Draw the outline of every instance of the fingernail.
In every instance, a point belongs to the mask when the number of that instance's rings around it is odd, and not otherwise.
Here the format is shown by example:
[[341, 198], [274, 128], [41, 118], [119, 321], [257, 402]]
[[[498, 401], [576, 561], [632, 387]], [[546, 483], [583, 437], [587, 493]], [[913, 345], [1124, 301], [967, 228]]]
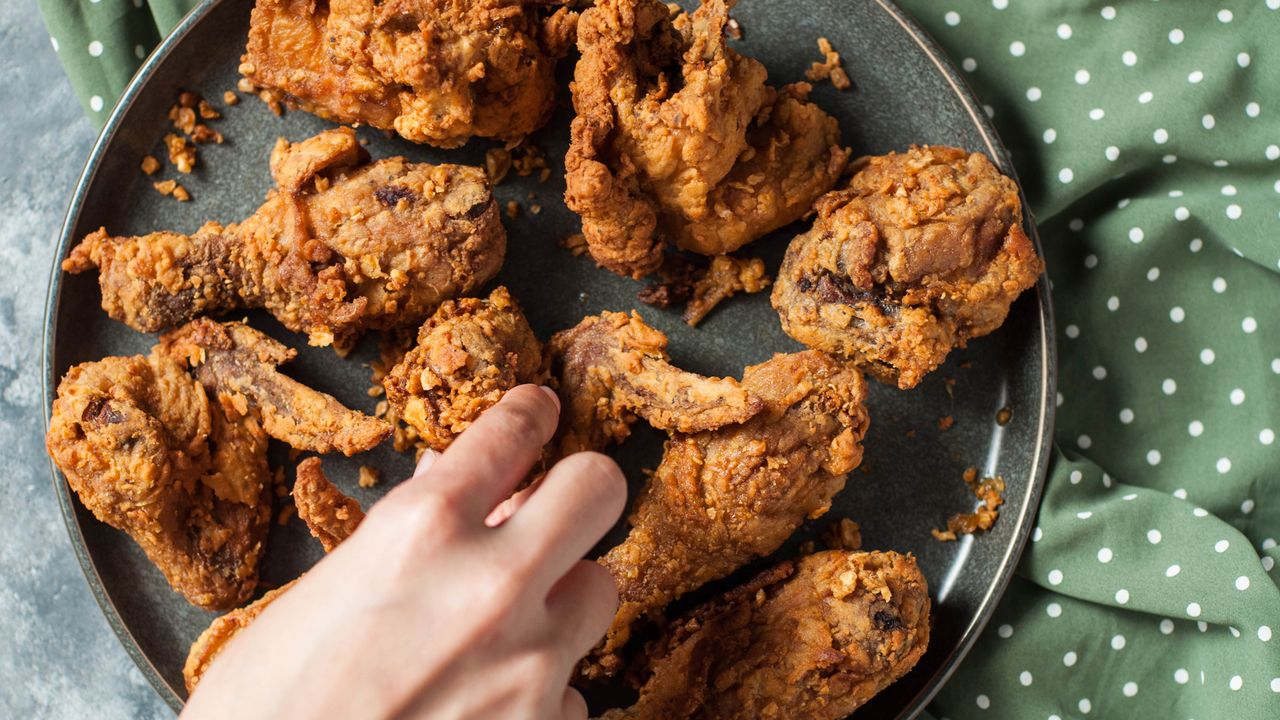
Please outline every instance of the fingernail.
[[425, 449], [417, 463], [414, 474], [416, 476], [426, 473], [434, 463], [439, 456], [437, 450], [429, 449]]
[[555, 403], [558, 413], [561, 407], [561, 402], [556, 392], [551, 388], [544, 385], [539, 388], [546, 393]]

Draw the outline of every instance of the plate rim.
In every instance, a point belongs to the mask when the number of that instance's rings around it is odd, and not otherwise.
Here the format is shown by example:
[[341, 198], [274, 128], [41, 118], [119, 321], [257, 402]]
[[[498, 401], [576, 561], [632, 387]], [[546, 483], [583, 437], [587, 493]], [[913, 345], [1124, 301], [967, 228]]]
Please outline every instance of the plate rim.
[[[1039, 428], [1030, 478], [1012, 537], [1000, 560], [999, 569], [955, 648], [942, 662], [940, 668], [897, 715], [900, 720], [914, 718], [932, 701], [973, 647], [1007, 589], [1025, 548], [1046, 482], [1056, 416], [1056, 393], [1058, 361], [1051, 291], [1046, 270], [1035, 284], [1041, 347]], [[222, 0], [201, 0], [153, 50], [126, 87], [95, 142], [75, 186], [55, 247], [44, 311], [41, 350], [44, 431], [47, 436], [57, 383], [53, 362], [62, 283], [61, 263], [70, 247], [89, 190], [129, 108], [134, 104], [175, 46], [181, 43]], [[1032, 212], [1006, 148], [972, 90], [937, 42], [905, 11], [892, 0], [870, 0], [901, 27], [951, 87], [983, 139], [987, 153], [1001, 171], [1016, 182], [1024, 211], [1023, 225], [1041, 258], [1045, 258]], [[51, 477], [68, 537], [91, 593], [122, 646], [157, 694], [177, 714], [185, 705], [144, 652], [109, 597], [81, 530], [70, 488], [54, 462], [49, 458]]]

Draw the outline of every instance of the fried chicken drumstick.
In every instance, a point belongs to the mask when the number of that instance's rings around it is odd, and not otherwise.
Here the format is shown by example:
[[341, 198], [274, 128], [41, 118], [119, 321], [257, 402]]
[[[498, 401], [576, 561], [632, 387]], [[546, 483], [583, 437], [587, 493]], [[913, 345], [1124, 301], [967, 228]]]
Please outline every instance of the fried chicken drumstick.
[[271, 170], [278, 187], [252, 216], [238, 225], [206, 224], [191, 236], [164, 231], [138, 237], [112, 237], [103, 228], [87, 236], [62, 263], [63, 270], [74, 274], [98, 267], [103, 309], [112, 317], [142, 332], [159, 332], [197, 317], [239, 308], [264, 307], [291, 330], [308, 334], [311, 345], [349, 347], [364, 330], [416, 327], [445, 300], [475, 291], [497, 273], [505, 255], [506, 237], [484, 171], [469, 166], [416, 164], [397, 157], [370, 163], [352, 130], [342, 127], [292, 145], [281, 139], [271, 155]]
[[585, 661], [581, 671], [587, 678], [614, 674], [621, 665], [621, 653], [637, 620], [660, 612], [668, 603], [712, 580], [724, 577], [748, 562], [773, 552], [806, 520], [822, 516], [862, 457], [861, 441], [869, 425], [863, 379], [858, 371], [816, 351], [780, 355], [745, 370], [742, 387], [765, 404], [763, 410], [747, 421], [697, 433], [676, 432], [668, 441], [662, 461], [637, 499], [629, 517], [631, 529], [627, 539], [600, 559], [619, 585], [620, 607], [604, 642]]
[[926, 581], [912, 557], [890, 552], [852, 552], [833, 550], [786, 562], [701, 607], [672, 624], [649, 658], [650, 676], [641, 689], [638, 702], [630, 708], [607, 712], [601, 720], [753, 720], [772, 719], [841, 720], [910, 670], [925, 652], [930, 635], [930, 604]]
[[936, 145], [867, 159], [846, 188], [826, 194], [815, 204], [818, 216], [813, 228], [790, 243], [771, 298], [787, 333], [806, 345], [850, 359], [881, 381], [908, 390], [944, 361], [950, 350], [1000, 327], [1017, 295], [1034, 285], [1044, 267], [1022, 226], [1022, 209], [1016, 184], [998, 171], [984, 155]]
[[[363, 520], [364, 514], [358, 502], [342, 493], [325, 475], [319, 459], [312, 457], [301, 461], [297, 468], [293, 494], [299, 517], [304, 521], [312, 535], [318, 539], [326, 552], [331, 552], [352, 534]], [[192, 692], [209, 666], [237, 634], [255, 620], [268, 605], [296, 584], [297, 579], [267, 593], [249, 605], [232, 611], [216, 619], [193, 643], [183, 668], [184, 682], [188, 693]]]
[[515, 142], [542, 126], [550, 118], [555, 98], [554, 65], [572, 43], [576, 12], [529, 0], [258, 0], [251, 15], [248, 45], [239, 70], [254, 84], [282, 93], [303, 109], [336, 122], [364, 124], [395, 132], [410, 141], [451, 149], [476, 136]]
[[612, 312], [587, 317], [576, 326], [553, 335], [549, 347], [563, 409], [560, 429], [554, 441], [560, 457], [582, 451], [598, 451], [627, 437], [637, 416], [644, 418], [657, 429], [687, 432], [697, 432], [744, 421], [761, 411], [765, 405], [733, 378], [711, 378], [681, 370], [670, 363], [666, 350], [668, 339], [662, 332], [648, 325], [633, 310], [631, 314]]
[[434, 449], [442, 451], [483, 412], [498, 402], [508, 390], [525, 383], [544, 384], [549, 376], [542, 344], [534, 334], [518, 304], [505, 287], [498, 287], [485, 299], [468, 298], [445, 302], [418, 332], [417, 343], [382, 381], [388, 400], [398, 417], [416, 429], [423, 440]]
[[[382, 423], [344, 408], [332, 398], [265, 369], [252, 381], [275, 388], [284, 401], [272, 407], [244, 387], [218, 382], [204, 385], [188, 371], [189, 355], [166, 337], [148, 356], [112, 357], [71, 367], [61, 382], [52, 409], [46, 444], [50, 454], [81, 501], [99, 520], [130, 534], [162, 572], [172, 587], [194, 604], [210, 610], [237, 606], [253, 595], [270, 518], [270, 474], [266, 456], [268, 435], [315, 450], [307, 435], [280, 430], [330, 423], [335, 412], [342, 421], [377, 427]], [[385, 438], [390, 430], [384, 426], [376, 432], [353, 434], [345, 450], [365, 450]], [[258, 335], [244, 326], [228, 327], [202, 320], [231, 334]], [[177, 333], [181, 337], [196, 330], [182, 327]]]
[[808, 213], [814, 199], [834, 186], [847, 162], [848, 151], [840, 146], [838, 122], [806, 99], [811, 86], [801, 82], [778, 90], [766, 84], [766, 70], [759, 62], [729, 49], [724, 32], [731, 0], [707, 0], [691, 15], [671, 10], [659, 0], [600, 0], [580, 18], [577, 42], [582, 55], [576, 67], [572, 98], [576, 112], [566, 162], [566, 205], [582, 216], [583, 233], [593, 259], [616, 273], [640, 278], [659, 269], [666, 240], [684, 249], [711, 256], [727, 253]]

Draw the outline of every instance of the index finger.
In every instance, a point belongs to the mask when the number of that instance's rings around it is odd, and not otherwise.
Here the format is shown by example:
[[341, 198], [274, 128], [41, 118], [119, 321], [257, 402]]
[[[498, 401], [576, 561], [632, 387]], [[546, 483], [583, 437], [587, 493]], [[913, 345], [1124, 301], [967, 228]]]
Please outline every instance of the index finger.
[[532, 385], [522, 385], [511, 390], [456, 439], [448, 449], [434, 461], [427, 473], [410, 479], [421, 489], [446, 495], [463, 511], [465, 521], [482, 522], [494, 507], [509, 495], [528, 473], [557, 428], [560, 403], [551, 389]]

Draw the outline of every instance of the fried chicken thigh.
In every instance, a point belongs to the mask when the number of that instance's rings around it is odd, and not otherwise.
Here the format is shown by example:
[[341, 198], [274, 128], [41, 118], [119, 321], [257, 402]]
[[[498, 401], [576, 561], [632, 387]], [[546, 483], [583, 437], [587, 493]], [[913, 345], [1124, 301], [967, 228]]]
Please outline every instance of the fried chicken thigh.
[[701, 432], [672, 434], [661, 462], [631, 510], [629, 536], [599, 560], [617, 580], [621, 603], [605, 641], [582, 666], [586, 677], [614, 674], [622, 662], [619, 653], [629, 640], [632, 627], [641, 618], [659, 613], [668, 603], [712, 580], [724, 577], [748, 562], [773, 552], [806, 520], [822, 516], [862, 457], [861, 442], [870, 422], [864, 404], [866, 392], [860, 372], [817, 351], [780, 355], [745, 370], [742, 387], [765, 403], [762, 411], [747, 421]]
[[[370, 449], [390, 431], [381, 422], [347, 409], [332, 398], [278, 375], [268, 363], [243, 382], [209, 381], [190, 358], [204, 349], [178, 343], [174, 339], [221, 333], [256, 340], [260, 352], [288, 357], [291, 352], [246, 327], [202, 320], [163, 339], [148, 356], [112, 357], [71, 367], [61, 382], [52, 409], [46, 444], [49, 453], [83, 504], [100, 520], [131, 535], [173, 587], [195, 605], [208, 609], [227, 609], [253, 596], [271, 513], [267, 439], [271, 435], [304, 449], [331, 449], [316, 439], [330, 436], [297, 428], [329, 428], [336, 421], [365, 428], [328, 445], [354, 450]], [[219, 364], [221, 349], [209, 346], [209, 364]]]
[[673, 11], [658, 0], [600, 0], [580, 18], [577, 41], [582, 55], [576, 67], [572, 96], [576, 112], [566, 161], [567, 205], [582, 216], [583, 232], [593, 259], [614, 272], [639, 278], [658, 269], [666, 242], [707, 256], [727, 253], [808, 213], [814, 199], [834, 186], [847, 162], [848, 151], [840, 146], [838, 122], [806, 99], [811, 87], [803, 82], [777, 89], [766, 84], [766, 70], [759, 62], [729, 49], [724, 34], [731, 0], [707, 0], [692, 15]]
[[260, 0], [252, 11], [248, 45], [239, 70], [253, 83], [280, 93], [305, 110], [336, 122], [363, 124], [395, 132], [410, 141], [446, 148], [457, 147], [476, 135], [515, 143], [548, 121], [556, 99], [555, 64], [572, 43], [577, 13], [528, 0]]
[[[319, 458], [306, 458], [298, 465], [293, 493], [299, 517], [304, 521], [312, 535], [318, 539], [326, 552], [330, 552], [350, 536], [363, 520], [364, 514], [358, 502], [342, 493], [325, 475]], [[232, 611], [216, 619], [197, 639], [190, 649], [183, 669], [184, 681], [188, 693], [192, 692], [209, 666], [236, 635], [250, 624], [276, 599], [296, 584], [297, 579], [267, 593], [249, 605]]]
[[944, 361], [950, 350], [1000, 327], [1017, 295], [1033, 286], [1044, 267], [1022, 226], [1022, 209], [1016, 184], [998, 171], [984, 155], [947, 147], [925, 147], [867, 159], [845, 189], [829, 193], [816, 203], [818, 216], [812, 230], [794, 239], [785, 256], [771, 299], [787, 333], [806, 345], [850, 359], [883, 382], [908, 390]]
[[630, 314], [611, 312], [585, 318], [577, 326], [557, 333], [548, 345], [563, 407], [560, 428], [555, 442], [561, 457], [580, 451], [598, 451], [627, 437], [638, 415], [658, 429], [686, 432], [697, 432], [744, 421], [761, 411], [765, 405], [733, 378], [709, 378], [671, 366], [666, 350], [668, 340], [662, 332], [648, 325], [634, 311]]
[[483, 412], [497, 403], [508, 390], [525, 383], [545, 384], [548, 370], [543, 347], [533, 332], [518, 304], [505, 287], [498, 287], [485, 299], [468, 298], [445, 302], [419, 330], [417, 343], [383, 380], [388, 402], [402, 420], [415, 428], [430, 447], [442, 451]]
[[416, 164], [397, 157], [370, 163], [352, 130], [340, 127], [294, 145], [281, 139], [272, 153], [271, 168], [277, 187], [253, 216], [238, 225], [206, 224], [191, 236], [164, 231], [138, 237], [112, 237], [103, 228], [85, 238], [61, 265], [72, 274], [98, 267], [104, 311], [141, 332], [158, 332], [201, 315], [262, 306], [291, 330], [308, 334], [311, 345], [349, 347], [364, 330], [416, 327], [445, 300], [475, 291], [497, 273], [504, 259], [506, 240], [495, 201], [482, 169], [465, 166]]
[[649, 659], [650, 674], [634, 707], [606, 712], [602, 720], [842, 720], [912, 668], [927, 649], [930, 631], [930, 603], [926, 581], [912, 557], [890, 552], [851, 552], [834, 550], [810, 555], [795, 563], [786, 562], [701, 607], [671, 626]]

